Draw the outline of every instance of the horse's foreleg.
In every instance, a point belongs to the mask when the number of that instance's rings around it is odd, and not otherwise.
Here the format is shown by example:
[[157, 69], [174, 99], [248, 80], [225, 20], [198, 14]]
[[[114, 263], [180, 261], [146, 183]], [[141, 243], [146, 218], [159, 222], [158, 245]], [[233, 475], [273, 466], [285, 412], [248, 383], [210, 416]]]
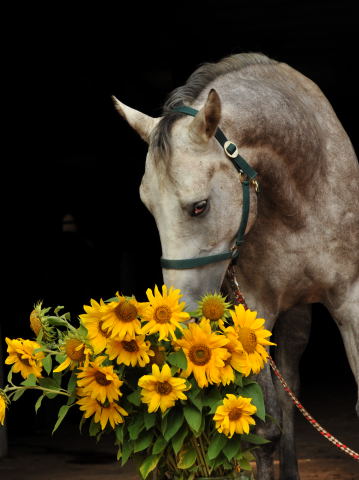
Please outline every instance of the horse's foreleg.
[[[254, 450], [255, 458], [256, 456], [257, 474], [256, 478], [259, 480], [274, 480], [273, 455], [280, 437], [280, 430], [276, 422], [269, 420], [265, 423], [258, 420], [257, 423], [256, 433], [263, 436], [270, 441], [270, 443], [263, 445], [259, 448]], [[263, 391], [266, 409], [266, 414], [275, 419], [280, 419], [280, 412], [279, 405], [271, 374], [269, 365], [267, 363], [265, 367], [256, 378]]]
[[344, 294], [340, 294], [332, 295], [325, 304], [334, 320], [335, 320], [341, 333], [348, 360], [358, 387], [358, 400], [356, 406], [357, 415], [359, 416], [359, 280]]
[[[299, 305], [280, 315], [276, 323], [274, 331], [274, 340], [278, 345], [275, 349], [275, 359], [278, 367], [288, 384], [295, 394], [298, 395], [300, 386], [299, 371], [299, 362], [302, 354], [308, 342], [310, 332], [311, 318], [311, 305]], [[276, 378], [275, 382], [278, 398], [282, 412], [282, 433], [280, 441], [280, 478], [283, 480], [299, 480], [299, 476], [295, 445], [294, 424], [294, 412], [295, 408], [291, 400], [278, 380]]]

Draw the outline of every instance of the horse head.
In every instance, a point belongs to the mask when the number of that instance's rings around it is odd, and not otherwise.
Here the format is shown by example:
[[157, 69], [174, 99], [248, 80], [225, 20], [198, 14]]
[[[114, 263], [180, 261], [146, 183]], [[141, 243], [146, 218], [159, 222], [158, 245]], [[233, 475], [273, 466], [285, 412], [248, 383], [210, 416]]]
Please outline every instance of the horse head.
[[[241, 220], [243, 193], [241, 178], [220, 144], [215, 137], [216, 131], [222, 120], [221, 100], [216, 90], [211, 89], [194, 117], [171, 112], [160, 118], [153, 118], [135, 110], [114, 99], [118, 111], [149, 145], [145, 171], [140, 188], [141, 199], [155, 219], [160, 237], [163, 258], [174, 260], [181, 259], [191, 259], [215, 256], [224, 252], [230, 252], [234, 245]], [[219, 290], [231, 258], [221, 260], [211, 261], [205, 265], [179, 269], [165, 266], [163, 273], [164, 283], [180, 288], [190, 310], [195, 308], [195, 301], [203, 294]], [[256, 212], [256, 196], [251, 188], [249, 217], [243, 234], [250, 230], [255, 220]]]

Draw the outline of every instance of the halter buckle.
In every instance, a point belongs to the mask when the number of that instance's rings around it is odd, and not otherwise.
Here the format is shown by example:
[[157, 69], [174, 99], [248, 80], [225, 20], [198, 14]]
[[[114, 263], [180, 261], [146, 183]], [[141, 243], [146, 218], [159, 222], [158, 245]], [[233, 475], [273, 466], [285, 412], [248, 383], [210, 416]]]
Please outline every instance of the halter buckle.
[[232, 142], [228, 140], [224, 143], [223, 147], [225, 152], [228, 157], [232, 158], [236, 158], [238, 155], [238, 149], [235, 143]]

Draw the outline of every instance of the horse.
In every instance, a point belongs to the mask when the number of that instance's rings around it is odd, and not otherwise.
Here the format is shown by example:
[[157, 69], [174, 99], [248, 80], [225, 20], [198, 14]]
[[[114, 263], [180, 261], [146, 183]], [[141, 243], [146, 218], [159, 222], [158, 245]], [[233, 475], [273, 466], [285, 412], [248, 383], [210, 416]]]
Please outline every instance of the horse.
[[[162, 272], [165, 284], [180, 288], [190, 311], [195, 309], [195, 301], [205, 293], [217, 291], [226, 284], [226, 270], [233, 263], [237, 280], [248, 305], [266, 319], [266, 327], [270, 330], [278, 323], [278, 364], [294, 389], [298, 390], [298, 362], [308, 340], [311, 303], [323, 303], [339, 327], [352, 372], [359, 386], [359, 201], [359, 167], [351, 142], [326, 97], [315, 83], [287, 64], [258, 53], [243, 53], [227, 57], [216, 63], [205, 63], [192, 73], [185, 84], [175, 89], [164, 104], [162, 117], [153, 118], [124, 104], [114, 97], [115, 108], [148, 145], [145, 170], [140, 187], [140, 198], [156, 220], [164, 259]], [[281, 480], [298, 480], [299, 476], [295, 451], [292, 407], [283, 393], [277, 394], [268, 363], [258, 377], [264, 391], [267, 413], [278, 419], [283, 411], [280, 456]], [[273, 442], [256, 451], [257, 475], [260, 480], [273, 480], [273, 453], [281, 432], [274, 421], [259, 425], [260, 432]], [[240, 175], [230, 157], [234, 150], [257, 175], [255, 179], [240, 168]], [[218, 139], [219, 129], [229, 139], [224, 146]], [[243, 229], [238, 256], [236, 242], [239, 228]], [[359, 415], [359, 401], [356, 408]]]

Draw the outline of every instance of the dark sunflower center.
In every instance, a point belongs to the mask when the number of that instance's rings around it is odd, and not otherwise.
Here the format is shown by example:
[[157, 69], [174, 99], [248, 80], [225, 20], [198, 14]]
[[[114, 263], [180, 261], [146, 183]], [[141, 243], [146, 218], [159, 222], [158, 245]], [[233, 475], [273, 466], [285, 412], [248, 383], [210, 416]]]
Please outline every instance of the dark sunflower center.
[[242, 415], [242, 410], [240, 408], [236, 407], [230, 411], [228, 416], [230, 421], [235, 421], [239, 419]]
[[20, 356], [19, 355], [19, 360], [25, 365], [29, 367], [31, 367], [31, 365], [28, 359], [27, 358], [23, 358]]
[[136, 307], [132, 304], [126, 301], [122, 301], [124, 302], [119, 303], [119, 305], [115, 307], [114, 312], [118, 319], [123, 322], [127, 323], [131, 322], [137, 318], [138, 312]]
[[257, 338], [255, 333], [252, 329], [246, 328], [241, 328], [237, 330], [239, 340], [242, 344], [244, 349], [247, 353], [252, 353], [255, 351], [257, 344]]
[[[77, 361], [81, 361], [85, 359], [84, 348], [85, 348], [81, 341], [74, 339], [70, 339], [66, 341], [65, 350], [67, 356], [72, 360]], [[82, 345], [82, 347], [78, 350], [75, 349]]]
[[135, 340], [131, 340], [129, 341], [121, 341], [121, 343], [125, 351], [126, 350], [128, 352], [138, 352], [139, 350], [139, 348], [136, 341]]
[[172, 387], [170, 383], [166, 381], [164, 382], [157, 382], [156, 387], [156, 391], [161, 395], [167, 395], [171, 393], [172, 391]]
[[102, 386], [106, 386], [112, 384], [110, 383], [112, 382], [107, 379], [105, 374], [101, 372], [97, 371], [95, 375], [95, 379], [98, 384]]
[[154, 316], [157, 323], [167, 323], [170, 321], [172, 314], [171, 316], [172, 313], [169, 307], [165, 305], [161, 305], [155, 309]]
[[98, 328], [101, 333], [105, 338], [109, 338], [110, 336], [110, 335], [107, 329], [103, 328], [103, 323], [105, 322], [101, 321], [100, 320], [98, 327]]
[[222, 302], [218, 299], [214, 298], [205, 300], [202, 306], [202, 311], [204, 316], [208, 319], [212, 321], [216, 321], [222, 318], [222, 317], [224, 313], [224, 306]]
[[201, 344], [197, 344], [197, 345], [192, 346], [189, 351], [189, 357], [190, 359], [195, 365], [202, 366], [208, 363], [211, 358], [211, 350], [205, 345]]

